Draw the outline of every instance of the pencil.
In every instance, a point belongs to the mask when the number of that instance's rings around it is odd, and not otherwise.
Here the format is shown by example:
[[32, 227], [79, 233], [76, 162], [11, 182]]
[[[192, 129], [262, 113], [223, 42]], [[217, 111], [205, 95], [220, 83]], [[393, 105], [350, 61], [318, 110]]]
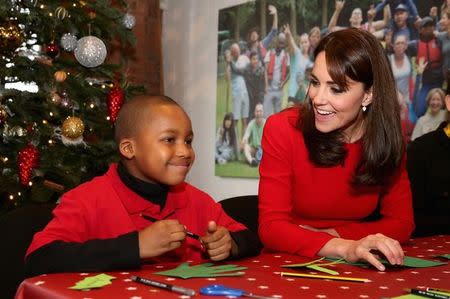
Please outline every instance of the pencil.
[[[200, 241], [200, 236], [189, 231], [187, 231], [185, 232], [187, 236]], [[147, 220], [153, 222], [155, 222], [159, 220], [152, 217], [145, 215], [141, 214], [141, 218], [142, 217]]]
[[281, 272], [281, 276], [292, 276], [308, 278], [327, 279], [336, 280], [340, 280], [358, 282], [370, 282], [370, 280], [366, 278], [358, 278], [350, 277], [338, 276], [318, 275], [299, 273], [285, 272]]
[[449, 299], [450, 299], [450, 296], [448, 295], [437, 293], [432, 292], [423, 290], [415, 289], [404, 289], [405, 291], [410, 293], [413, 294], [423, 296], [429, 298]]

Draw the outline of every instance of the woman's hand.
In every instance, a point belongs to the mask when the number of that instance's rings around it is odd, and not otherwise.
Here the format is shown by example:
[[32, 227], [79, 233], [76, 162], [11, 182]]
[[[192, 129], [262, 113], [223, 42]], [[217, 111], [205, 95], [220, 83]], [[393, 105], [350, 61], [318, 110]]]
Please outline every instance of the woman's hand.
[[359, 260], [365, 260], [381, 271], [385, 271], [385, 266], [378, 260], [377, 255], [372, 251], [376, 251], [380, 253], [393, 265], [403, 265], [404, 253], [398, 241], [383, 235], [384, 234], [376, 234], [374, 235], [370, 235], [357, 241], [337, 238], [331, 240], [319, 251], [319, 255], [324, 256], [339, 256], [350, 262], [355, 262]]

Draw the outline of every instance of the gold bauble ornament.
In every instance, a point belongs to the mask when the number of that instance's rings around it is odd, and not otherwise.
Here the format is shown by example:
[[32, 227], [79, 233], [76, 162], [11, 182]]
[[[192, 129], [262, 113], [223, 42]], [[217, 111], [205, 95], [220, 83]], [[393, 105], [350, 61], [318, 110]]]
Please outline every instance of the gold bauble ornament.
[[55, 15], [58, 19], [62, 20], [66, 17], [68, 16], [68, 12], [65, 7], [60, 6], [55, 9]]
[[82, 136], [84, 131], [84, 127], [85, 127], [83, 122], [80, 118], [72, 116], [70, 117], [69, 117], [63, 122], [62, 127], [62, 135], [67, 138], [70, 139], [76, 139]]
[[57, 71], [54, 73], [54, 77], [57, 82], [61, 82], [65, 81], [67, 77], [67, 73], [64, 71]]
[[17, 24], [9, 20], [8, 21], [0, 23], [0, 55], [8, 56], [13, 54], [16, 49], [22, 44], [24, 38], [23, 31], [19, 28]]

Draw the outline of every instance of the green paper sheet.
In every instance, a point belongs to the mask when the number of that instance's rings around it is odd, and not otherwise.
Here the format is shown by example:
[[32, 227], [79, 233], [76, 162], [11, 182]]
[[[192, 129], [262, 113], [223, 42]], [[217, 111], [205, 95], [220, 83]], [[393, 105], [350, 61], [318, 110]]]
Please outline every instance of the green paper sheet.
[[[422, 268], [438, 266], [448, 264], [445, 262], [438, 262], [424, 259], [412, 257], [405, 256], [404, 261], [404, 266], [408, 267], [417, 268]], [[389, 264], [387, 263], [389, 262], [385, 261], [386, 264]]]
[[[414, 257], [406, 256], [404, 258], [404, 262], [403, 267], [418, 268], [424, 268], [438, 266], [448, 264], [445, 262], [440, 262], [423, 259]], [[352, 263], [343, 261], [347, 264], [348, 264], [356, 266], [364, 266], [369, 267], [370, 265], [369, 263], [364, 261], [356, 262]], [[381, 263], [387, 266], [392, 266], [388, 261], [384, 259], [380, 259]], [[327, 258], [325, 259], [333, 261], [338, 260], [335, 258]]]
[[164, 271], [156, 272], [153, 274], [175, 277], [183, 278], [184, 279], [198, 277], [208, 277], [231, 276], [240, 276], [246, 273], [240, 272], [238, 271], [247, 269], [247, 267], [240, 266], [236, 265], [224, 265], [216, 266], [212, 263], [205, 263], [193, 266], [190, 266], [189, 263], [182, 263], [176, 268]]
[[87, 277], [82, 280], [77, 282], [74, 286], [69, 287], [69, 289], [80, 290], [87, 290], [95, 288], [99, 288], [112, 283], [111, 280], [117, 278], [103, 273], [98, 275], [94, 276]]
[[339, 275], [339, 272], [326, 268], [322, 267], [318, 265], [308, 265], [307, 268], [318, 271], [326, 273], [332, 275]]

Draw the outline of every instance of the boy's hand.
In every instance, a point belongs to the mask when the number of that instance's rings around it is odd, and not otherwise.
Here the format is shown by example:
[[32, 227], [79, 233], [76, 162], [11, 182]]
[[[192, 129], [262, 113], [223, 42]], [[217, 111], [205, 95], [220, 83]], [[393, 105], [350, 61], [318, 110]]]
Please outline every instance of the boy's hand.
[[208, 231], [206, 236], [202, 237], [201, 240], [211, 260], [216, 261], [224, 260], [230, 256], [232, 250], [237, 251], [236, 245], [231, 237], [229, 232], [226, 228], [221, 226], [217, 226], [216, 222], [210, 221], [208, 224]]
[[178, 220], [171, 219], [169, 220], [161, 220], [156, 222], [144, 229], [138, 232], [139, 244], [139, 253], [141, 258], [146, 258], [158, 256], [181, 246], [182, 241], [185, 239], [186, 235], [184, 226], [178, 222]]

